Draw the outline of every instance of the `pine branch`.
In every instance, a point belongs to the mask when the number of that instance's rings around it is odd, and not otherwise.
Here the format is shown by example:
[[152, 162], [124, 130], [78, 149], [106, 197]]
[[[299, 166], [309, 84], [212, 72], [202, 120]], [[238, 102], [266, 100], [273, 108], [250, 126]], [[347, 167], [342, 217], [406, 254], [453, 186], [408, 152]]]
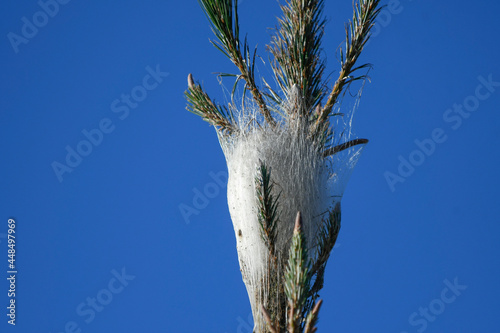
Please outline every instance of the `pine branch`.
[[[334, 128], [330, 128], [330, 117], [340, 114], [333, 110], [353, 81], [366, 79], [366, 75], [358, 75], [359, 71], [371, 65], [355, 65], [370, 36], [371, 29], [380, 10], [379, 6], [380, 0], [353, 0], [354, 13], [351, 21], [347, 22], [345, 46], [340, 47], [340, 70], [338, 78], [330, 92], [321, 80], [326, 66], [320, 55], [325, 22], [322, 14], [325, 0], [286, 0], [281, 7], [283, 13], [268, 48], [273, 56], [272, 68], [279, 87], [276, 92], [264, 79], [263, 93], [257, 87], [255, 76], [256, 49], [250, 51], [246, 38], [240, 39], [238, 11], [238, 0], [198, 0], [210, 23], [217, 40], [211, 43], [232, 61], [240, 72], [236, 74], [219, 73], [219, 76], [234, 76], [233, 97], [241, 79], [244, 83], [243, 108], [244, 116], [253, 115], [244, 110], [245, 93], [249, 90], [264, 119], [259, 116], [256, 122], [254, 116], [248, 126], [236, 122], [231, 112], [233, 108], [219, 105], [210, 99], [206, 92], [188, 76], [188, 89], [185, 93], [188, 103], [187, 109], [216, 127], [218, 134], [229, 136], [241, 131], [250, 134], [261, 129], [261, 123], [265, 122], [271, 127], [280, 126], [279, 130], [288, 131], [298, 118], [306, 120], [304, 127], [296, 127], [311, 139], [315, 149], [327, 160], [330, 156], [354, 146], [367, 143], [367, 139], [355, 139], [333, 146]], [[289, 237], [287, 226], [280, 223], [278, 207], [279, 193], [275, 193], [270, 170], [265, 163], [269, 155], [263, 154], [255, 176], [256, 200], [252, 209], [257, 209], [260, 234], [267, 249], [267, 262], [259, 263], [259, 267], [267, 267], [267, 271], [258, 271], [259, 281], [247, 281], [246, 276], [252, 273], [252, 263], [244, 263], [242, 271], [247, 290], [255, 290], [251, 296], [253, 313], [261, 312], [266, 325], [257, 327], [258, 332], [285, 333], [315, 333], [321, 303], [318, 294], [323, 287], [326, 265], [336, 241], [340, 228], [341, 215], [339, 203], [329, 212], [320, 229], [314, 229], [316, 234], [312, 240], [316, 253], [309, 258], [300, 212], [297, 213], [292, 239], [282, 239], [277, 237]], [[229, 143], [238, 142], [240, 136], [226, 138]], [[290, 121], [278, 124], [273, 115]], [[238, 248], [238, 255], [245, 254], [248, 249]], [[253, 224], [255, 217], [248, 217]], [[321, 106], [326, 96], [326, 104]]]
[[313, 309], [309, 313], [307, 317], [305, 326], [304, 331], [304, 333], [314, 333], [318, 330], [315, 326], [318, 320], [319, 311], [321, 307], [322, 303], [322, 300], [319, 300], [315, 305]]
[[324, 285], [324, 275], [326, 267], [326, 262], [319, 266], [315, 272], [315, 280], [310, 292], [310, 293], [306, 310], [307, 309], [308, 311], [314, 304], [314, 303], [319, 296], [319, 292], [320, 292]]
[[[336, 242], [338, 234], [340, 230], [341, 222], [341, 212], [340, 203], [337, 203], [334, 209], [330, 212], [328, 217], [320, 233], [319, 238], [319, 242], [317, 254], [316, 259], [310, 271], [311, 276], [318, 273], [320, 270], [324, 270], [324, 267]], [[318, 283], [318, 278], [321, 274], [321, 284], [322, 284], [322, 276], [324, 272], [320, 272], [322, 273], [317, 275], [316, 282], [315, 284]], [[312, 289], [317, 289], [313, 287]]]
[[321, 16], [324, 5], [322, 0], [312, 0], [308, 1], [298, 0], [286, 0], [286, 5], [281, 5], [284, 17], [278, 19], [279, 26], [276, 31], [276, 35], [272, 38], [271, 45], [267, 47], [275, 58], [272, 67], [279, 86], [284, 93], [289, 92], [295, 84], [300, 88], [301, 95], [305, 97], [305, 110], [311, 112], [323, 97], [325, 93], [321, 80], [325, 68], [324, 61], [320, 59], [321, 45], [321, 40], [323, 36], [325, 20]]
[[220, 128], [222, 133], [231, 135], [238, 130], [232, 119], [228, 115], [229, 113], [226, 107], [222, 107], [214, 103], [206, 93], [202, 89], [201, 85], [195, 84], [191, 74], [188, 75], [188, 90], [184, 93], [188, 102], [187, 110], [199, 116], [204, 120], [208, 122], [212, 125]]
[[308, 259], [307, 249], [305, 237], [302, 228], [302, 219], [299, 211], [296, 218], [294, 231], [289, 252], [289, 259], [285, 274], [285, 292], [288, 298], [288, 333], [300, 333], [303, 321], [303, 309], [310, 291], [310, 273], [309, 275], [310, 265]]
[[268, 248], [271, 257], [275, 257], [276, 226], [278, 222], [278, 211], [277, 211], [279, 195], [275, 198], [273, 194], [272, 194], [274, 186], [271, 180], [271, 170], [267, 168], [264, 162], [260, 161], [258, 172], [258, 177], [256, 177], [256, 189], [259, 206], [259, 213], [258, 218], [261, 229], [262, 237]]
[[268, 124], [274, 127], [276, 123], [269, 110], [264, 100], [262, 95], [255, 82], [254, 70], [256, 51], [251, 55], [246, 39], [242, 47], [239, 36], [238, 0], [198, 0], [209, 20], [213, 31], [219, 41], [218, 43], [212, 41], [212, 44], [231, 60], [237, 67], [240, 70], [241, 76], [233, 75], [246, 81], [245, 89], [250, 90], [256, 103]]
[[286, 300], [284, 295], [282, 278], [278, 273], [281, 269], [282, 264], [278, 261], [275, 248], [277, 236], [277, 224], [279, 223], [278, 214], [278, 201], [280, 195], [274, 196], [273, 193], [274, 185], [271, 179], [271, 172], [261, 160], [258, 170], [258, 175], [255, 180], [256, 182], [256, 191], [258, 202], [258, 218], [261, 229], [261, 236], [269, 251], [267, 267], [268, 267], [267, 278], [263, 283], [267, 283], [267, 289], [268, 291], [266, 303], [267, 308], [263, 315], [267, 315], [266, 320], [270, 326], [269, 330], [276, 329], [278, 333], [280, 327], [285, 325], [284, 310], [286, 307]]
[[327, 120], [330, 113], [338, 98], [353, 81], [364, 79], [365, 75], [357, 76], [352, 75], [357, 71], [370, 66], [368, 63], [357, 67], [355, 65], [366, 43], [370, 37], [370, 32], [381, 9], [379, 5], [380, 0], [356, 0], [354, 7], [353, 19], [347, 23], [345, 28], [346, 32], [345, 49], [340, 48], [341, 66], [339, 76], [330, 93], [328, 99], [319, 116], [316, 122], [316, 126], [315, 131], [317, 131], [321, 124]]
[[311, 281], [314, 276], [314, 282], [309, 292], [303, 315], [305, 316], [308, 311], [310, 314], [315, 305], [316, 300], [319, 296], [318, 293], [323, 288], [324, 282], [324, 277], [327, 261], [334, 246], [340, 229], [341, 213], [340, 208], [340, 204], [338, 203], [329, 215], [322, 228], [319, 235], [319, 243], [317, 249], [316, 259], [313, 264], [309, 272]]

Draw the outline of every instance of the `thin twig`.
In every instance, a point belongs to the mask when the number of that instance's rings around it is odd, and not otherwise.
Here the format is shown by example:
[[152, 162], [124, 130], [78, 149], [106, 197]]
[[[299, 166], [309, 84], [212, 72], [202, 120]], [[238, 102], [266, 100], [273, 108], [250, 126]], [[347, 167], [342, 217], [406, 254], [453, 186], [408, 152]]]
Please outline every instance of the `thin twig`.
[[366, 77], [362, 75], [357, 77], [353, 76], [353, 72], [371, 66], [366, 64], [356, 67], [354, 67], [366, 43], [370, 37], [370, 32], [381, 9], [378, 5], [381, 0], [355, 0], [358, 1], [354, 4], [353, 19], [346, 26], [345, 55], [343, 48], [340, 49], [341, 63], [341, 69], [337, 80], [334, 85], [322, 110], [320, 115], [317, 119], [313, 132], [317, 132], [321, 126], [328, 118], [334, 105], [345, 88], [355, 81]]
[[200, 85], [195, 83], [191, 74], [188, 75], [188, 90], [184, 93], [188, 102], [186, 109], [191, 112], [197, 115], [214, 126], [219, 127], [222, 133], [231, 134], [237, 132], [237, 126], [233, 123], [232, 119], [227, 116], [228, 111], [227, 108], [220, 106], [213, 102]]
[[326, 157], [332, 155], [356, 145], [365, 144], [369, 142], [369, 140], [367, 139], [356, 139], [349, 141], [336, 146], [331, 148], [326, 149], [323, 153], [323, 156]]

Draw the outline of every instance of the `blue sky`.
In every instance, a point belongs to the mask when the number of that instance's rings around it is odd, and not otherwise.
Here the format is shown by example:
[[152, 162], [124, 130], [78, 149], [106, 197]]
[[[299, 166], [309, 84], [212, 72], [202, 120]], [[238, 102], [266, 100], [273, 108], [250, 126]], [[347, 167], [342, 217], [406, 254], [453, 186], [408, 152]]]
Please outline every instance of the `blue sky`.
[[[2, 96], [0, 100], [0, 259], [0, 332], [21, 332], [248, 332], [250, 308], [240, 274], [225, 192], [225, 161], [213, 129], [185, 109], [186, 75], [191, 72], [219, 102], [225, 98], [213, 72], [234, 72], [233, 65], [207, 41], [212, 35], [207, 22], [196, 1], [143, 1], [97, 2], [41, 0], [16, 2], [4, 0], [0, 5]], [[344, 195], [342, 230], [327, 268], [319, 332], [492, 332], [498, 325], [500, 269], [498, 263], [500, 238], [497, 164], [500, 160], [497, 143], [500, 120], [500, 59], [498, 15], [500, 4], [491, 0], [461, 1], [393, 0], [378, 19], [375, 34], [360, 60], [374, 64], [356, 116], [355, 131], [361, 137], [370, 138]], [[270, 77], [265, 46], [280, 10], [275, 1], [245, 0], [239, 2], [242, 28], [267, 62], [258, 64], [260, 74]], [[351, 15], [351, 1], [326, 1], [325, 11], [328, 21], [323, 45], [329, 73], [335, 78], [339, 66], [334, 53], [343, 38], [343, 24]], [[7, 219], [15, 218], [17, 247], [16, 327], [7, 324]], [[179, 209], [184, 206], [197, 207], [197, 213], [186, 218]]]

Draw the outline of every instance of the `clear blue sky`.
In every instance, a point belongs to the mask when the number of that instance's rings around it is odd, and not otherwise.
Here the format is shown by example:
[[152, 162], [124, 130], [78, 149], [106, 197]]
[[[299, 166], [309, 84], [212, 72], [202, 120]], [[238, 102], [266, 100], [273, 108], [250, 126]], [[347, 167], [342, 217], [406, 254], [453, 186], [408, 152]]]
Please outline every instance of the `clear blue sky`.
[[[232, 64], [207, 42], [212, 33], [197, 1], [63, 1], [40, 12], [48, 1], [3, 1], [0, 5], [1, 58], [0, 139], [0, 332], [193, 332], [221, 333], [248, 332], [250, 308], [239, 271], [233, 230], [227, 207], [224, 183], [213, 179], [211, 175], [225, 176], [225, 161], [213, 129], [185, 109], [186, 76], [191, 71], [216, 100], [225, 100], [213, 72], [234, 72]], [[355, 133], [370, 140], [353, 174], [344, 197], [342, 230], [327, 268], [319, 332], [492, 332], [498, 328], [500, 231], [498, 129], [500, 125], [499, 3], [490, 0], [466, 1], [394, 0], [377, 23], [376, 33], [360, 60], [375, 64], [356, 116]], [[275, 1], [245, 0], [240, 2], [242, 28], [267, 62], [265, 47], [279, 11]], [[324, 37], [324, 53], [328, 58], [328, 70], [335, 78], [338, 66], [334, 51], [343, 39], [343, 24], [351, 15], [351, 0], [326, 1], [325, 12], [329, 20]], [[16, 328], [7, 323], [7, 220], [13, 216], [17, 224]], [[178, 207], [196, 205], [198, 214], [184, 218]], [[268, 77], [270, 69], [260, 62], [258, 71]], [[204, 200], [196, 197], [197, 190], [210, 196]]]

